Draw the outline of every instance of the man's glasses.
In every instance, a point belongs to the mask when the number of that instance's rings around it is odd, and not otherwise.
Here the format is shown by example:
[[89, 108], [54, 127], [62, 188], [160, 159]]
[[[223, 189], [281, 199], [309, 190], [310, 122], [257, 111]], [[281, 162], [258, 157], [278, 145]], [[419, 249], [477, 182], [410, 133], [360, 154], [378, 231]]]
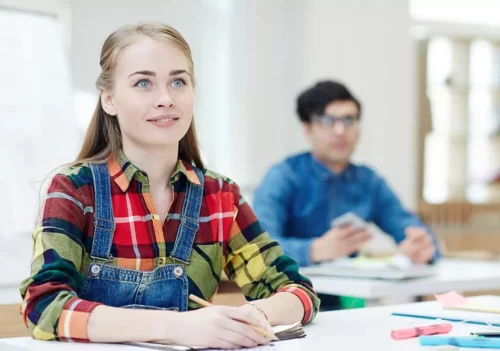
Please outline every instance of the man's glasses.
[[334, 117], [326, 114], [319, 116], [314, 116], [313, 119], [314, 121], [323, 127], [330, 128], [334, 128], [336, 123], [340, 123], [347, 129], [352, 128], [358, 124], [359, 120], [359, 116], [355, 115], [348, 115], [341, 117]]

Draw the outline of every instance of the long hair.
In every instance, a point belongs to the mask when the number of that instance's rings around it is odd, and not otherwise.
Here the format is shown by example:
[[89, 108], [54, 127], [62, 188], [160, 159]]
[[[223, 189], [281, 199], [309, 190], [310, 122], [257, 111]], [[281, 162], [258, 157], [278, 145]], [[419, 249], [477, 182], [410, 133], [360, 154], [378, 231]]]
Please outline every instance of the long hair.
[[[188, 72], [195, 86], [194, 71], [194, 65], [189, 45], [178, 31], [171, 27], [160, 23], [147, 23], [136, 25], [127, 25], [110, 34], [102, 46], [100, 60], [101, 72], [96, 82], [96, 88], [110, 91], [113, 87], [113, 74], [116, 67], [118, 55], [123, 49], [145, 36], [157, 40], [174, 44], [186, 57], [188, 61]], [[100, 96], [85, 135], [84, 141], [75, 163], [90, 162], [105, 162], [111, 154], [117, 154], [122, 148], [122, 139], [120, 127], [117, 118], [106, 113], [103, 109]], [[199, 168], [204, 168], [200, 153], [198, 140], [196, 135], [195, 124], [193, 119], [187, 132], [179, 143], [178, 158], [190, 163]]]

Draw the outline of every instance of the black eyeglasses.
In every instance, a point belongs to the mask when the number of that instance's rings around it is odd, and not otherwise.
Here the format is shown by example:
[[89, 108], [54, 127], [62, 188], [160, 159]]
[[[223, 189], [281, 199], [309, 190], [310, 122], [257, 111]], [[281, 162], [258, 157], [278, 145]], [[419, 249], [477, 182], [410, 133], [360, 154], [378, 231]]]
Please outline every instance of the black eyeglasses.
[[323, 127], [334, 128], [336, 123], [340, 123], [347, 129], [352, 128], [358, 124], [359, 120], [359, 116], [355, 115], [348, 115], [341, 117], [334, 117], [326, 114], [319, 116], [313, 116], [313, 120]]

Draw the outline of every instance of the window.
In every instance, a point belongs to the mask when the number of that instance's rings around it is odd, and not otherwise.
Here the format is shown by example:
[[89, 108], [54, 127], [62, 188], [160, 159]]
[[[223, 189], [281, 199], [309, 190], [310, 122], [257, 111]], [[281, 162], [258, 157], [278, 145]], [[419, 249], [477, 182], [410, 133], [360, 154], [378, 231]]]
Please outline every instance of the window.
[[[498, 30], [500, 23], [498, 12], [500, 8], [500, 2], [496, 0], [410, 0], [410, 16], [418, 22], [415, 28], [420, 35], [422, 52], [427, 56], [426, 62], [421, 61], [421, 69], [427, 73], [425, 83], [421, 84], [422, 96], [424, 91], [430, 105], [431, 129], [422, 121], [425, 131], [420, 138], [425, 138], [423, 164], [423, 199], [428, 203], [460, 202], [481, 203], [500, 202], [500, 37]], [[425, 120], [427, 113], [424, 108], [422, 116]]]
[[458, 23], [469, 24], [490, 25], [492, 26], [499, 25], [500, 2], [497, 0], [409, 0], [410, 9], [410, 13], [413, 18], [419, 21], [425, 21], [445, 23]]
[[438, 203], [455, 200], [464, 200], [474, 203], [495, 202], [500, 200], [496, 178], [500, 173], [500, 70], [500, 44], [490, 40], [458, 37], [431, 37], [428, 42], [427, 69], [427, 95], [431, 106], [432, 124], [432, 131], [426, 135], [424, 165], [424, 199], [430, 203]]

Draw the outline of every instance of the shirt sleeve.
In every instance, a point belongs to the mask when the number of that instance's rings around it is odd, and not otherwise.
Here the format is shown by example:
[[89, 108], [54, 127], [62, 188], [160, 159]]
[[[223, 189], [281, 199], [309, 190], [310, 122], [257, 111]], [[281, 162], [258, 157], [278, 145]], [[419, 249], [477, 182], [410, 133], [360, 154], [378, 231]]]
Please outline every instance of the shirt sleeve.
[[225, 259], [225, 272], [231, 281], [235, 282], [242, 290], [248, 300], [254, 300], [266, 298], [278, 292], [287, 292], [295, 294], [303, 302], [304, 309], [303, 324], [307, 323], [314, 318], [319, 308], [319, 299], [313, 290], [310, 280], [300, 274], [298, 265], [294, 260], [284, 254], [278, 242], [271, 240], [268, 234], [261, 228], [260, 224], [251, 208], [241, 195], [238, 187], [234, 184], [233, 188], [235, 212], [235, 216], [230, 230]]
[[405, 232], [406, 228], [412, 226], [425, 228], [432, 238], [436, 250], [433, 259], [433, 261], [437, 260], [440, 256], [439, 245], [436, 237], [432, 230], [427, 226], [423, 224], [419, 218], [404, 208], [400, 201], [387, 183], [383, 178], [376, 176], [375, 183], [376, 189], [375, 196], [376, 200], [374, 222], [378, 227], [388, 234], [391, 235], [398, 244], [406, 238]]
[[84, 278], [80, 271], [84, 248], [83, 241], [84, 229], [86, 225], [86, 209], [83, 197], [75, 180], [70, 176], [58, 173], [52, 180], [45, 200], [40, 212], [37, 226], [33, 232], [33, 254], [31, 266], [31, 275], [21, 283], [20, 292], [23, 299], [21, 311], [24, 322], [34, 339], [47, 340], [55, 339], [70, 341], [88, 341], [87, 330], [87, 320], [93, 309], [100, 304], [83, 300], [77, 297], [84, 287]]
[[290, 212], [289, 208], [293, 199], [294, 189], [292, 180], [283, 165], [272, 167], [264, 178], [261, 184], [256, 190], [254, 195], [253, 206], [256, 214], [262, 226], [269, 234], [271, 238], [279, 242], [285, 254], [293, 258], [301, 266], [307, 266], [312, 264], [309, 255], [312, 243], [315, 238], [305, 238], [287, 237], [285, 234], [285, 229], [288, 218]]

